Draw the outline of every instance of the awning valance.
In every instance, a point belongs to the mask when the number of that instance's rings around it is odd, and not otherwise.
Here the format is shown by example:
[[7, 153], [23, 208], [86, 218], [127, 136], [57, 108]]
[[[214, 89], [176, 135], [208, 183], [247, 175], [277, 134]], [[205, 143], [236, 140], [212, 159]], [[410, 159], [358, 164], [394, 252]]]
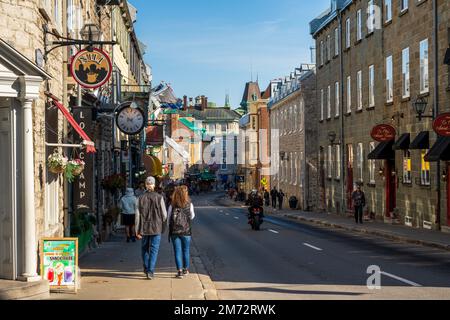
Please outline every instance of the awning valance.
[[394, 141], [390, 141], [386, 142], [383, 142], [379, 143], [375, 149], [368, 155], [368, 159], [373, 160], [381, 160], [379, 159], [387, 160], [391, 160], [395, 159], [395, 153], [393, 149], [393, 147]]
[[424, 132], [420, 132], [410, 145], [410, 148], [411, 150], [428, 149], [430, 148], [429, 135], [429, 131], [422, 131]]
[[428, 162], [438, 162], [439, 160], [448, 161], [450, 160], [450, 137], [438, 137], [437, 141], [435, 143], [425, 157], [424, 160]]
[[96, 151], [94, 142], [93, 142], [79, 125], [73, 117], [67, 108], [65, 108], [63, 104], [59, 102], [57, 98], [47, 91], [45, 94], [50, 98], [51, 98], [54, 105], [61, 111], [68, 121], [79, 135], [80, 135], [83, 140], [83, 144], [86, 145], [86, 151], [89, 153], [95, 153]]
[[398, 140], [395, 143], [393, 147], [394, 150], [408, 150], [410, 146], [410, 133], [404, 133], [406, 134], [402, 134]]

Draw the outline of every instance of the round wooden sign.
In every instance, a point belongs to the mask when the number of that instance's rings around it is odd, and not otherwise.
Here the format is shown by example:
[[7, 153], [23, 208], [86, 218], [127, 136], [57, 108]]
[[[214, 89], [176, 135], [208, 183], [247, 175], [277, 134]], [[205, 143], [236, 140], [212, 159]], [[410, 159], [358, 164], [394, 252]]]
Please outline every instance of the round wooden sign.
[[383, 124], [382, 125], [378, 125], [373, 128], [371, 132], [371, 137], [375, 140], [379, 142], [385, 142], [395, 140], [396, 132], [395, 128], [389, 125]]
[[446, 137], [450, 137], [450, 113], [445, 113], [440, 115], [434, 120], [433, 124], [433, 128], [436, 133], [440, 136]]
[[104, 51], [94, 48], [92, 52], [85, 50], [79, 51], [72, 59], [71, 67], [70, 68], [72, 76], [78, 84], [85, 88], [94, 89], [102, 86], [108, 81], [112, 73], [112, 64], [110, 58]]

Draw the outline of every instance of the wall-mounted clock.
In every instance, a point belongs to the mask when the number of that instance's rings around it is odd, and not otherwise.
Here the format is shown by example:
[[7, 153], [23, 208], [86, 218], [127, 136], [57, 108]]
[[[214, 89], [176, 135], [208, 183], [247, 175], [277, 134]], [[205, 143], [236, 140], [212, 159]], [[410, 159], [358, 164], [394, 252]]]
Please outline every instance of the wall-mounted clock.
[[116, 123], [120, 131], [128, 135], [135, 135], [139, 133], [144, 129], [145, 125], [145, 118], [144, 111], [138, 107], [136, 103], [132, 102], [126, 102], [119, 106], [116, 116]]

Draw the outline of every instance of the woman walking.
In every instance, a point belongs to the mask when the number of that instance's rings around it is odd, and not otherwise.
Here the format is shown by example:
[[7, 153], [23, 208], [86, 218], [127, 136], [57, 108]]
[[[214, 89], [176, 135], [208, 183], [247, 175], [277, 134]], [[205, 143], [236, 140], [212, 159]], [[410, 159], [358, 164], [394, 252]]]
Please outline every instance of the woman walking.
[[175, 188], [171, 201], [171, 204], [168, 210], [169, 224], [169, 240], [172, 241], [174, 250], [176, 266], [178, 271], [177, 276], [179, 278], [189, 274], [190, 260], [190, 245], [192, 233], [191, 228], [191, 223], [195, 216], [194, 207], [189, 197], [187, 186], [181, 186]]
[[134, 192], [134, 188], [128, 188], [125, 195], [121, 199], [119, 205], [122, 215], [123, 219], [123, 223], [126, 227], [127, 242], [133, 241], [134, 242], [136, 241], [135, 234], [135, 220], [137, 209], [137, 199]]

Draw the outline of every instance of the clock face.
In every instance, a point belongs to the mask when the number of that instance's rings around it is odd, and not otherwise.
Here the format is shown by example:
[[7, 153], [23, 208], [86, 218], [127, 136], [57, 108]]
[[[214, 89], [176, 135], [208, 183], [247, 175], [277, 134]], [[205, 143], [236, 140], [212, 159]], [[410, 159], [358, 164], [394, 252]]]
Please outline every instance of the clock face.
[[145, 124], [144, 121], [144, 114], [142, 110], [138, 108], [126, 107], [121, 109], [118, 113], [116, 117], [116, 122], [120, 130], [124, 133], [129, 135], [133, 135], [137, 134], [143, 130]]

